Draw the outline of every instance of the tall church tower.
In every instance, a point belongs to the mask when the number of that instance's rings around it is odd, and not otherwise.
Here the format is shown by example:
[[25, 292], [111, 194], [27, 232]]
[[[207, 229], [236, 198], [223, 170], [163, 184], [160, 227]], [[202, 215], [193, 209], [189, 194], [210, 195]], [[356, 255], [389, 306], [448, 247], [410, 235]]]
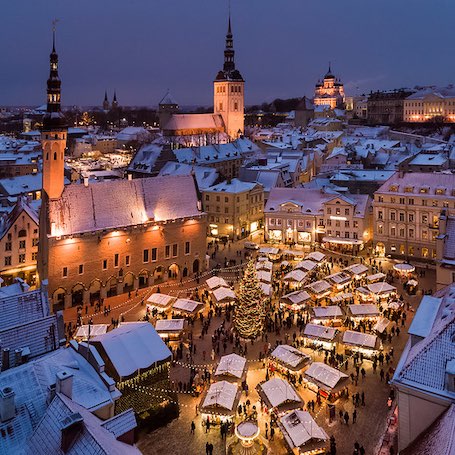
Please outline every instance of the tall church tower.
[[222, 116], [225, 125], [226, 131], [232, 141], [244, 133], [244, 81], [240, 73], [235, 67], [233, 43], [233, 37], [231, 29], [231, 21], [229, 15], [228, 30], [226, 37], [226, 46], [224, 52], [224, 62], [223, 69], [219, 71], [214, 82], [214, 113]]
[[56, 199], [60, 197], [64, 188], [64, 155], [67, 138], [67, 128], [65, 119], [61, 109], [61, 82], [58, 73], [58, 56], [55, 49], [55, 30], [53, 33], [53, 47], [50, 56], [50, 75], [47, 81], [47, 110], [43, 120], [43, 126], [41, 134], [41, 140], [43, 152], [43, 178], [42, 187], [44, 191], [49, 199]]

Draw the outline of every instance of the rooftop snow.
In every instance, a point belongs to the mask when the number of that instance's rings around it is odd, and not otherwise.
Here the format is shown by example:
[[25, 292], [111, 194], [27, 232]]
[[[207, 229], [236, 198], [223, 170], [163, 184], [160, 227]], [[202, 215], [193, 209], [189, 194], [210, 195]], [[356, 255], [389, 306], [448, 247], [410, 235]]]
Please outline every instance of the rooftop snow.
[[242, 377], [246, 367], [246, 359], [234, 353], [222, 356], [215, 372], [215, 376], [229, 375], [240, 379]]
[[346, 374], [321, 362], [313, 362], [310, 366], [305, 372], [305, 376], [307, 376], [311, 379], [313, 379], [331, 389], [335, 388], [339, 381], [343, 379], [349, 377]]
[[428, 336], [430, 333], [434, 323], [443, 299], [434, 297], [429, 295], [424, 295], [415, 314], [408, 331], [409, 334], [419, 336], [424, 338]]

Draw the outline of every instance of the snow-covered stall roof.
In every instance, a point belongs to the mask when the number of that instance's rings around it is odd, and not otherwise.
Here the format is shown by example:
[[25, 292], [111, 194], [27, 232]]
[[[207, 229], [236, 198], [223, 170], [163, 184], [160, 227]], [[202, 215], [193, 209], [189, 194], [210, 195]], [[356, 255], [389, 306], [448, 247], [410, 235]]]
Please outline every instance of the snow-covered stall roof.
[[163, 332], [178, 332], [183, 330], [184, 328], [185, 319], [160, 319], [162, 320], [157, 320], [155, 324], [155, 328], [158, 333]]
[[388, 319], [383, 317], [379, 317], [373, 328], [373, 330], [379, 333], [383, 333], [386, 328], [387, 328], [391, 321]]
[[272, 407], [277, 407], [285, 404], [289, 402], [294, 402], [299, 406], [304, 403], [301, 398], [297, 393], [293, 387], [285, 380], [281, 378], [276, 377], [258, 385], [258, 389], [262, 392], [263, 395]]
[[383, 282], [371, 283], [366, 286], [368, 290], [372, 293], [377, 295], [395, 292], [397, 288], [384, 281]]
[[329, 438], [325, 431], [320, 427], [316, 423], [312, 417], [307, 411], [297, 410], [293, 410], [281, 417], [278, 422], [284, 436], [288, 444], [292, 449], [304, 446], [313, 441], [311, 440], [324, 441], [329, 440]]
[[282, 299], [288, 301], [292, 304], [296, 305], [300, 304], [312, 298], [311, 297], [310, 295], [307, 291], [303, 290], [299, 290], [282, 296]]
[[151, 367], [157, 362], [163, 361], [171, 357], [171, 353], [154, 328], [149, 322], [137, 322], [135, 323], [123, 323], [117, 328], [107, 333], [93, 338], [92, 342], [95, 346], [100, 344], [103, 348], [119, 377], [126, 378]]
[[147, 303], [154, 306], [164, 308], [170, 305], [175, 299], [176, 298], [165, 294], [158, 293], [154, 293], [147, 299]]
[[371, 283], [372, 282], [382, 280], [387, 276], [384, 273], [380, 272], [375, 274], [369, 275], [366, 277], [367, 281]]
[[325, 279], [330, 281], [338, 285], [347, 283], [351, 280], [351, 276], [348, 274], [344, 272], [339, 272], [334, 274], [333, 274], [326, 277]]
[[263, 294], [266, 296], [270, 297], [272, 294], [272, 288], [271, 284], [266, 283], [262, 282], [259, 283], [259, 284], [261, 288]]
[[351, 273], [352, 275], [356, 275], [358, 276], [364, 274], [368, 271], [368, 267], [363, 264], [352, 264], [344, 269], [344, 271]]
[[339, 381], [343, 379], [348, 378], [348, 376], [342, 372], [321, 362], [313, 362], [310, 366], [305, 372], [305, 376], [315, 381], [329, 389], [333, 389], [338, 385]]
[[310, 271], [317, 267], [318, 265], [317, 263], [311, 260], [306, 259], [306, 260], [300, 262], [293, 268], [295, 269], [299, 269], [303, 270]]
[[279, 252], [279, 248], [271, 247], [261, 247], [258, 252], [259, 254], [274, 255], [278, 254]]
[[320, 262], [325, 259], [326, 255], [323, 253], [317, 251], [313, 251], [315, 252], [312, 252], [307, 255], [307, 259], [313, 260], [317, 262]]
[[93, 337], [107, 332], [108, 325], [106, 324], [93, 324], [91, 325], [83, 325], [79, 327], [75, 335], [75, 338], [80, 338], [84, 340], [87, 340], [90, 332], [90, 337]]
[[426, 337], [430, 332], [435, 320], [439, 310], [443, 298], [439, 298], [427, 295], [424, 295], [422, 298], [418, 308], [418, 310], [415, 314], [408, 331], [409, 334], [414, 335], [421, 337]]
[[222, 356], [215, 372], [214, 376], [223, 376], [227, 375], [235, 377], [241, 379], [246, 369], [246, 359], [234, 353]]
[[314, 324], [308, 323], [310, 324], [306, 324], [304, 331], [304, 337], [307, 337], [315, 339], [320, 339], [323, 341], [333, 341], [337, 333], [337, 328], [327, 327], [322, 325]]
[[210, 387], [205, 396], [201, 405], [202, 411], [205, 408], [223, 408], [228, 411], [233, 411], [237, 400], [238, 390], [238, 386], [234, 384], [227, 381], [220, 381], [218, 382], [212, 383]]
[[283, 279], [284, 281], [301, 283], [306, 277], [308, 273], [301, 271], [303, 270], [295, 269], [297, 270], [293, 270], [285, 275]]
[[286, 365], [292, 367], [293, 370], [300, 366], [301, 369], [310, 359], [310, 356], [295, 348], [291, 346], [287, 345], [278, 345], [271, 354], [271, 356]]
[[271, 271], [273, 267], [273, 263], [267, 260], [263, 261], [258, 261], [256, 265], [256, 270], [264, 270]]
[[222, 303], [234, 300], [236, 299], [236, 295], [234, 291], [229, 288], [223, 287], [219, 287], [213, 291], [213, 295], [217, 303]]
[[343, 317], [343, 313], [340, 307], [336, 305], [332, 305], [330, 306], [325, 306], [313, 307], [313, 311], [316, 319], [330, 319], [339, 318]]
[[354, 317], [367, 316], [377, 316], [379, 315], [379, 311], [378, 307], [374, 304], [350, 304], [352, 305], [348, 305], [348, 308], [351, 313]]
[[206, 283], [208, 287], [212, 290], [213, 290], [219, 287], [229, 287], [227, 283], [222, 277], [214, 276], [206, 280]]
[[354, 331], [346, 330], [343, 335], [343, 343], [346, 344], [358, 346], [365, 347], [373, 349], [376, 348], [377, 341], [377, 337], [375, 335]]
[[316, 295], [323, 294], [329, 291], [332, 287], [328, 282], [324, 280], [320, 280], [307, 285], [307, 288]]
[[257, 277], [259, 281], [267, 283], [271, 283], [272, 281], [272, 272], [270, 271], [263, 270], [259, 270], [255, 273], [257, 273]]
[[299, 250], [284, 250], [283, 253], [283, 255], [289, 256], [293, 256], [295, 258], [299, 257], [303, 257], [304, 256], [304, 252]]
[[342, 301], [348, 299], [352, 298], [353, 294], [348, 292], [346, 293], [339, 293], [332, 297], [330, 297], [330, 301], [333, 303], [337, 303]]
[[190, 299], [180, 298], [176, 300], [176, 301], [172, 306], [173, 309], [189, 313], [193, 313], [203, 305], [201, 302], [198, 302]]

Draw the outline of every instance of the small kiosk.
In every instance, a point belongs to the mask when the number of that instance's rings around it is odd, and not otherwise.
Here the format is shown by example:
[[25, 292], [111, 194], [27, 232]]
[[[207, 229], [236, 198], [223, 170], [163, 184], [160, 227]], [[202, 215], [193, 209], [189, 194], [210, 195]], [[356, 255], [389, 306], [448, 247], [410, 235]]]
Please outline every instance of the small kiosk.
[[216, 304], [221, 305], [230, 303], [236, 300], [236, 296], [235, 292], [231, 289], [226, 287], [219, 287], [211, 292], [215, 300]]
[[301, 408], [304, 404], [303, 400], [291, 384], [284, 379], [275, 377], [265, 382], [259, 383], [256, 388], [259, 395], [269, 409], [270, 410], [274, 410], [279, 414], [281, 414], [292, 409]]
[[320, 280], [312, 283], [306, 286], [306, 287], [313, 295], [316, 300], [323, 298], [329, 295], [332, 288], [331, 284], [324, 280]]
[[318, 264], [312, 260], [306, 259], [306, 260], [300, 262], [293, 268], [297, 270], [297, 269], [302, 270], [306, 272], [309, 272], [317, 268], [318, 266]]
[[262, 270], [269, 271], [271, 272], [273, 268], [273, 263], [267, 260], [263, 260], [265, 261], [260, 261], [256, 263], [256, 270]]
[[180, 298], [173, 303], [172, 308], [173, 312], [177, 314], [181, 314], [187, 316], [194, 316], [198, 314], [203, 308], [203, 303], [188, 299]]
[[267, 270], [257, 270], [256, 274], [259, 281], [262, 282], [269, 284], [271, 284], [272, 280], [272, 272]]
[[348, 315], [356, 321], [365, 320], [369, 320], [376, 321], [380, 314], [378, 307], [374, 304], [353, 304], [347, 306], [348, 310]]
[[159, 312], [163, 312], [167, 310], [171, 304], [176, 298], [169, 295], [158, 293], [152, 293], [148, 298], [146, 302], [146, 307], [148, 312], [155, 310]]
[[345, 272], [349, 273], [352, 277], [352, 278], [357, 280], [365, 276], [367, 276], [366, 275], [368, 271], [368, 267], [363, 264], [358, 263], [349, 266], [344, 269]]
[[214, 378], [218, 381], [222, 380], [236, 383], [240, 383], [246, 380], [247, 368], [247, 362], [245, 358], [238, 355], [234, 353], [222, 356], [216, 370], [214, 374]]
[[297, 373], [301, 371], [311, 360], [311, 356], [289, 345], [278, 345], [271, 354], [272, 360], [279, 371], [283, 369], [286, 372]]
[[209, 288], [211, 291], [220, 287], [229, 287], [229, 286], [226, 281], [222, 278], [217, 276], [214, 276], [206, 280], [206, 284]]
[[369, 275], [366, 278], [368, 283], [374, 283], [379, 281], [383, 281], [386, 277], [386, 276], [384, 273], [380, 272], [375, 274]]
[[226, 422], [232, 422], [236, 414], [237, 408], [240, 398], [240, 389], [236, 384], [225, 381], [219, 381], [211, 384], [208, 390], [203, 395], [200, 402], [199, 409], [201, 413], [203, 422], [206, 422], [208, 417], [211, 424], [218, 424]]
[[344, 332], [342, 342], [345, 347], [345, 353], [357, 352], [362, 354], [366, 357], [371, 358], [374, 354], [378, 354], [379, 348], [379, 341], [376, 335], [369, 334], [355, 331], [348, 330]]
[[315, 324], [320, 324], [336, 326], [340, 326], [342, 323], [344, 317], [344, 313], [340, 307], [336, 305], [331, 305], [329, 306], [324, 306], [312, 307], [311, 310], [313, 314], [312, 322]]
[[309, 389], [332, 402], [336, 401], [339, 397], [340, 393], [347, 384], [348, 375], [322, 362], [313, 362], [304, 374]]
[[308, 292], [304, 290], [296, 291], [287, 294], [282, 296], [280, 305], [285, 307], [290, 310], [296, 312], [301, 310], [305, 308], [307, 302], [311, 301], [311, 297]]
[[175, 341], [178, 342], [182, 340], [183, 336], [185, 323], [185, 319], [161, 319], [156, 321], [155, 326], [156, 331], [163, 340]]
[[339, 272], [334, 274], [333, 274], [326, 277], [325, 279], [335, 285], [338, 290], [340, 290], [350, 284], [351, 280], [351, 275], [345, 272]]
[[378, 282], [366, 285], [366, 287], [371, 293], [376, 301], [380, 301], [382, 299], [386, 299], [392, 296], [396, 296], [396, 288], [385, 281], [381, 281], [383, 282]]
[[307, 273], [301, 270], [297, 269], [288, 273], [284, 276], [283, 281], [288, 282], [291, 288], [296, 288], [301, 287], [307, 275]]
[[314, 261], [318, 263], [319, 263], [325, 260], [326, 256], [325, 254], [318, 251], [314, 251], [314, 252], [309, 253], [306, 258], [307, 259]]
[[336, 341], [336, 337], [338, 330], [335, 328], [329, 327], [322, 325], [314, 324], [308, 323], [310, 324], [306, 324], [305, 329], [303, 335], [304, 343], [305, 347], [321, 347], [325, 350], [332, 350], [335, 345]]

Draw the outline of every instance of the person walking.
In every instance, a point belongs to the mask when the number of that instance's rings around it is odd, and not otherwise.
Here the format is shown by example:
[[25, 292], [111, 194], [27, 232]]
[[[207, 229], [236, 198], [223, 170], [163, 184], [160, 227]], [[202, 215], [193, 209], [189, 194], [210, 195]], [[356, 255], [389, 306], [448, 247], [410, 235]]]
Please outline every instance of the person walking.
[[193, 420], [191, 423], [191, 434], [195, 434], [195, 424]]
[[347, 411], [345, 411], [344, 416], [344, 418], [346, 425], [349, 425], [349, 415]]
[[353, 412], [352, 418], [353, 422], [353, 424], [356, 423], [357, 417], [357, 413], [356, 408]]
[[271, 427], [270, 432], [270, 440], [272, 441], [274, 439], [274, 435], [275, 431], [273, 427]]
[[206, 455], [209, 455], [210, 453], [210, 447], [208, 442], [206, 442], [206, 446], [205, 447], [206, 451]]

